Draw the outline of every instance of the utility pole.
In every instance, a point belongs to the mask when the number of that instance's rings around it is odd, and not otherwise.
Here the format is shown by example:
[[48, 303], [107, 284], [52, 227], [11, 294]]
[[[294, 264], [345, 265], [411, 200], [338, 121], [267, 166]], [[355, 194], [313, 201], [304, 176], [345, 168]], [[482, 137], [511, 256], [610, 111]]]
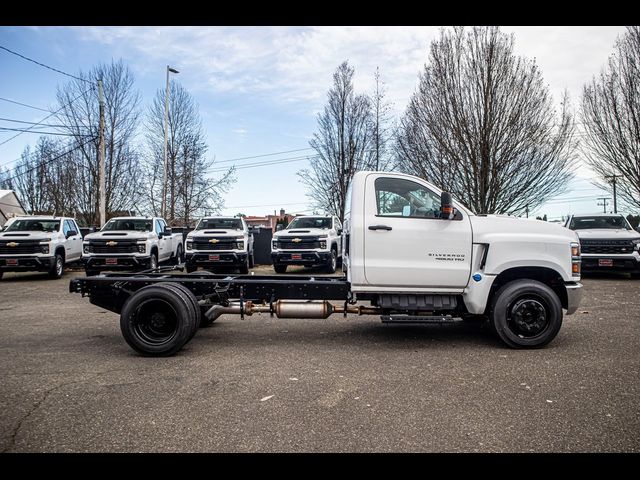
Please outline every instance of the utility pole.
[[103, 86], [102, 79], [98, 79], [99, 109], [99, 146], [98, 150], [99, 172], [99, 227], [102, 227], [106, 222], [106, 197], [105, 148], [104, 127], [105, 129], [104, 109]]
[[616, 178], [621, 177], [621, 175], [611, 175], [604, 178], [610, 178], [612, 179], [613, 189], [613, 197], [614, 213], [617, 213], [617, 197], [616, 182]]
[[526, 214], [526, 218], [529, 218], [529, 204], [526, 204], [525, 212]]
[[607, 213], [606, 211], [607, 201], [612, 199], [609, 197], [598, 197], [598, 200], [602, 200], [604, 202], [602, 203], [598, 203], [599, 206], [603, 206], [603, 213]]
[[180, 73], [168, 65], [167, 64], [166, 77], [165, 106], [164, 117], [164, 143], [163, 158], [164, 156], [163, 165], [163, 182], [162, 193], [161, 216], [166, 219], [166, 211], [167, 163], [167, 154], [168, 132], [168, 119], [169, 97], [169, 73]]

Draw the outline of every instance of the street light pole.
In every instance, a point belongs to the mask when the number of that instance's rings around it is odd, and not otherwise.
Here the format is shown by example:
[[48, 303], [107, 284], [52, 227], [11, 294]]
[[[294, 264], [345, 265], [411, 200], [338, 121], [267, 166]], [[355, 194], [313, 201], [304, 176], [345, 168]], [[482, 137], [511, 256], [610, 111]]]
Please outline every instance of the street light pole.
[[161, 206], [161, 214], [162, 218], [166, 218], [166, 195], [167, 173], [167, 154], [168, 132], [168, 123], [169, 91], [169, 73], [180, 73], [168, 65], [167, 64], [166, 77], [165, 106], [164, 113], [164, 134], [163, 165], [162, 201]]

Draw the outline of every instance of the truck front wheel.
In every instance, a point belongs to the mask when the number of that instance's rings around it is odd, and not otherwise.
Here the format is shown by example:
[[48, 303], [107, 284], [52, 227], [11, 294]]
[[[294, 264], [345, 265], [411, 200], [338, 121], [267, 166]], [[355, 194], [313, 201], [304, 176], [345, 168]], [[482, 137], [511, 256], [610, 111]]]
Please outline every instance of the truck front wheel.
[[547, 344], [555, 338], [562, 324], [562, 307], [559, 299], [555, 292], [548, 286], [535, 280], [527, 279], [522, 279], [510, 282], [500, 288], [492, 298], [489, 320], [492, 327], [501, 340], [511, 348], [540, 348]]
[[157, 254], [155, 251], [151, 253], [150, 258], [149, 268], [151, 269], [155, 269], [158, 268], [158, 259]]
[[49, 277], [53, 279], [58, 279], [62, 277], [64, 268], [64, 258], [62, 254], [58, 252], [56, 252], [53, 264], [48, 272]]
[[329, 273], [334, 273], [336, 272], [337, 262], [337, 255], [336, 250], [332, 249], [331, 252], [330, 257], [327, 264], [326, 265], [326, 271]]
[[276, 273], [285, 273], [287, 269], [287, 265], [285, 264], [274, 264], [274, 269]]

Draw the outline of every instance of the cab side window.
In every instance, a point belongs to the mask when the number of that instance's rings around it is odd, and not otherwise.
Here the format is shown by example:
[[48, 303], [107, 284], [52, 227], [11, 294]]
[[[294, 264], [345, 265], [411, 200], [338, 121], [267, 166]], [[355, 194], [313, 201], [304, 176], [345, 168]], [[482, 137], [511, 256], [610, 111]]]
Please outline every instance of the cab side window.
[[63, 225], [63, 234], [66, 236], [69, 231], [74, 230], [73, 226], [70, 224], [69, 220], [64, 220]]
[[[410, 180], [390, 177], [380, 177], [375, 180], [375, 191], [378, 216], [435, 219], [441, 219], [441, 200], [440, 196], [426, 187]], [[463, 215], [457, 211], [454, 220], [461, 220]]]
[[156, 234], [159, 235], [164, 231], [164, 229], [160, 220], [156, 220], [155, 231], [156, 229]]

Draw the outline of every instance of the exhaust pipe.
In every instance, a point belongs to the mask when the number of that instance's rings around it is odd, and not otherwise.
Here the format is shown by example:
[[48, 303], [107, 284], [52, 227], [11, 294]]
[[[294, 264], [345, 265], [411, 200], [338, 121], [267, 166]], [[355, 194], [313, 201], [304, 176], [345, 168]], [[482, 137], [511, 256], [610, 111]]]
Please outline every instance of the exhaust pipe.
[[352, 313], [360, 315], [375, 315], [381, 313], [380, 309], [376, 308], [352, 305], [342, 306], [337, 306], [332, 304], [327, 301], [288, 301], [279, 300], [273, 304], [273, 311], [269, 305], [255, 305], [252, 301], [247, 301], [242, 305], [236, 302], [232, 302], [229, 306], [214, 305], [204, 314], [208, 319], [212, 321], [224, 314], [242, 314], [250, 316], [256, 313], [270, 313], [274, 314], [279, 318], [309, 318], [326, 319], [331, 315], [337, 313]]

